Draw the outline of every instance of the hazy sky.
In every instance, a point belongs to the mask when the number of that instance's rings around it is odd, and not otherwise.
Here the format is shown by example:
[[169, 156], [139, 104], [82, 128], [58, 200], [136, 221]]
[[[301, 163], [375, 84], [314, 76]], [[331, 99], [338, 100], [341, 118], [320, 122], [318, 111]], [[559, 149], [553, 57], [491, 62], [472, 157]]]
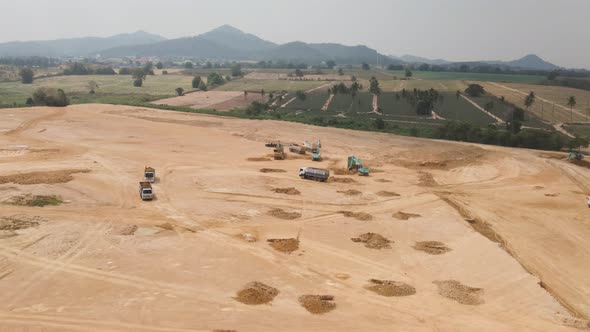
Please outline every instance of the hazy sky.
[[124, 32], [143, 30], [170, 38], [200, 34], [223, 24], [229, 24], [268, 40], [279, 43], [299, 40], [307, 42], [336, 42], [351, 45], [364, 44], [386, 54], [400, 55], [407, 54], [452, 60], [512, 60], [532, 52], [561, 66], [590, 68], [590, 0], [366, 0], [362, 1], [308, 0], [287, 1], [273, 0], [216, 0], [202, 1], [180, 0], [97, 0], [93, 1], [75, 0], [0, 0], [3, 15], [0, 21], [0, 41], [37, 40], [86, 36], [107, 36]]

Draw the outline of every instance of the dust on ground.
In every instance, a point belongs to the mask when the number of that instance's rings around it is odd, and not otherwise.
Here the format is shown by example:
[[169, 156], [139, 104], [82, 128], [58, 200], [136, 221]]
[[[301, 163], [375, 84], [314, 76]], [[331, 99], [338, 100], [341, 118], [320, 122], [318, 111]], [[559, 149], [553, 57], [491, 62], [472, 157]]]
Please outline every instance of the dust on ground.
[[21, 230], [39, 226], [40, 223], [46, 221], [45, 219], [39, 216], [17, 215], [11, 216], [4, 216], [0, 217], [0, 230], [5, 231], [10, 231]]
[[409, 220], [413, 218], [418, 218], [422, 216], [419, 214], [407, 213], [400, 211], [399, 211], [391, 215], [395, 218], [401, 220]]
[[258, 305], [265, 304], [270, 302], [279, 294], [279, 290], [275, 288], [260, 282], [255, 281], [245, 285], [236, 295], [234, 299], [242, 303], [249, 305]]
[[299, 249], [299, 240], [294, 238], [290, 238], [292, 239], [268, 239], [267, 241], [273, 249], [274, 249], [280, 252], [287, 253], [291, 253]]
[[300, 195], [301, 193], [300, 191], [295, 188], [291, 187], [287, 188], [276, 188], [272, 189], [273, 192], [281, 194], [292, 195]]
[[122, 225], [115, 227], [112, 228], [108, 233], [112, 235], [130, 236], [136, 234], [134, 233], [138, 230], [138, 226], [134, 224], [130, 224], [126, 225]]
[[399, 197], [400, 195], [400, 194], [393, 192], [385, 191], [381, 191], [376, 193], [378, 196], [385, 197]]
[[288, 212], [284, 210], [279, 208], [271, 209], [268, 213], [268, 215], [281, 219], [286, 220], [293, 220], [301, 218], [302, 214], [297, 212]]
[[357, 171], [355, 170], [349, 170], [346, 168], [330, 168], [330, 170], [332, 170], [335, 176], [336, 175], [344, 176], [349, 175], [353, 175], [357, 174]]
[[421, 242], [416, 242], [416, 244], [412, 247], [417, 250], [425, 252], [431, 255], [441, 255], [450, 251], [452, 250], [442, 242], [434, 241], [423, 241]]
[[408, 296], [416, 294], [416, 289], [412, 286], [408, 284], [401, 282], [386, 280], [370, 279], [370, 285], [365, 288], [369, 290], [378, 294], [382, 296], [391, 297], [399, 297]]
[[91, 171], [87, 169], [69, 169], [65, 170], [40, 172], [20, 173], [2, 176], [0, 176], [0, 184], [13, 183], [22, 185], [43, 184], [49, 184], [66, 183], [73, 180], [73, 174], [82, 173], [87, 173]]
[[341, 178], [333, 177], [329, 180], [331, 180], [331, 182], [338, 183], [351, 184], [358, 183], [358, 181], [354, 179], [350, 178]]
[[419, 172], [419, 178], [418, 185], [420, 186], [431, 187], [438, 186], [438, 184], [431, 173], [425, 172]]
[[350, 238], [354, 242], [361, 243], [365, 243], [365, 247], [372, 249], [391, 249], [391, 245], [392, 241], [391, 241], [379, 234], [373, 233], [365, 233], [356, 238]]
[[64, 202], [61, 197], [53, 195], [34, 195], [26, 194], [12, 197], [3, 202], [6, 204], [20, 206], [39, 207], [52, 206], [56, 206], [60, 205]]
[[349, 196], [357, 196], [362, 194], [362, 192], [354, 189], [348, 189], [350, 190], [340, 191], [336, 191], [339, 193]]
[[360, 212], [342, 211], [338, 211], [338, 213], [343, 214], [345, 217], [354, 218], [361, 221], [368, 221], [373, 219], [372, 215], [369, 214], [364, 212]]
[[333, 310], [336, 308], [336, 303], [332, 301], [334, 301], [334, 296], [328, 295], [304, 295], [299, 297], [299, 303], [309, 312], [313, 314], [324, 314]]
[[433, 283], [438, 286], [438, 290], [439, 294], [447, 298], [455, 301], [462, 304], [469, 305], [480, 305], [486, 302], [480, 297], [483, 295], [483, 289], [466, 286], [455, 280], [447, 280], [445, 281], [434, 281]]
[[267, 168], [263, 168], [259, 170], [261, 171], [259, 172], [264, 173], [285, 173], [288, 171], [281, 169], [275, 169]]

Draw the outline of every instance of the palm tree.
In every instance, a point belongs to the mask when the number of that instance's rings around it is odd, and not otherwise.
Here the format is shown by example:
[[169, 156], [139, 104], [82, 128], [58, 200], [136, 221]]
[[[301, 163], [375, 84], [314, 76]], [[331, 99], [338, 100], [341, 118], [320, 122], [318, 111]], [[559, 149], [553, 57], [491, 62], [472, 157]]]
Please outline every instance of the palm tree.
[[534, 93], [534, 92], [531, 91], [529, 95], [525, 98], [524, 104], [526, 108], [527, 112], [528, 111], [530, 107], [534, 104], [536, 97]]
[[576, 106], [577, 102], [575, 96], [570, 96], [568, 99], [567, 105], [570, 107], [571, 121], [572, 123], [573, 121], [573, 108]]

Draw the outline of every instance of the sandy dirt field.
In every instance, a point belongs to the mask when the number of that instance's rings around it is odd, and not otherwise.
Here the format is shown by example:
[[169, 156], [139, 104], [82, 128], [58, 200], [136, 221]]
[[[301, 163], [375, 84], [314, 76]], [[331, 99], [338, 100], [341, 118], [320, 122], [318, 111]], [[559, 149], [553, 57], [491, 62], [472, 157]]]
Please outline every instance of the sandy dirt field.
[[197, 92], [189, 93], [183, 96], [176, 97], [154, 101], [151, 103], [161, 105], [159, 104], [174, 106], [189, 106], [196, 109], [212, 109], [211, 105], [223, 103], [237, 97], [243, 96], [243, 92], [237, 91], [199, 91]]
[[[590, 210], [584, 203], [584, 195], [590, 194], [590, 169], [567, 163], [561, 154], [435, 141], [280, 122], [233, 119], [109, 105], [88, 105], [63, 108], [0, 109], [0, 288], [0, 331], [482, 331], [587, 331], [590, 312]], [[286, 161], [272, 161], [266, 141], [299, 142], [321, 138], [323, 161], [315, 164], [305, 156], [289, 155]], [[136, 188], [146, 164], [156, 168], [155, 201], [141, 201]], [[326, 183], [298, 179], [298, 169], [304, 165], [332, 169], [332, 179]], [[347, 155], [357, 154], [373, 172], [368, 178], [351, 175], [344, 170]], [[20, 204], [37, 195], [57, 195], [64, 203], [57, 206], [33, 207]]]

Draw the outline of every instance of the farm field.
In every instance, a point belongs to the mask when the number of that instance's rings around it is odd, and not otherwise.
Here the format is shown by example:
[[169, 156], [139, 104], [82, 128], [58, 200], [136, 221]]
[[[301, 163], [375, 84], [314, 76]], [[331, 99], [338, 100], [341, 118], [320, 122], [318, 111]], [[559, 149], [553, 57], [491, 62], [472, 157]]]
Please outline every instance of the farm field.
[[464, 91], [467, 87], [467, 82], [456, 80], [445, 81], [439, 80], [424, 80], [420, 79], [404, 80], [398, 80], [386, 79], [384, 80], [380, 80], [380, 86], [383, 92], [393, 92], [400, 91], [404, 89], [409, 90], [419, 89], [420, 90], [434, 89], [440, 91], [456, 92], [457, 90]]
[[590, 139], [590, 124], [566, 124], [568, 125], [564, 125], [565, 129], [570, 132]]
[[328, 82], [318, 81], [299, 81], [277, 80], [269, 80], [249, 79], [243, 78], [245, 79], [237, 79], [215, 89], [221, 91], [258, 91], [265, 90], [265, 92], [296, 91], [301, 90], [305, 91], [319, 87], [326, 84]]
[[[586, 91], [569, 88], [538, 85], [504, 84], [500, 84], [491, 82], [479, 83], [484, 87], [487, 92], [499, 97], [504, 96], [506, 100], [522, 108], [525, 108], [524, 103], [525, 98], [532, 90], [538, 98], [529, 111], [533, 113], [538, 117], [552, 123], [583, 122], [587, 122], [590, 115], [588, 110], [584, 109], [590, 97], [590, 91]], [[572, 113], [567, 105], [567, 98], [572, 95], [576, 97], [578, 104]]]
[[[590, 191], [590, 170], [562, 160], [566, 154], [431, 140], [274, 121], [257, 121], [125, 106], [95, 104], [53, 108], [0, 109], [0, 137], [0, 331], [119, 331], [123, 332], [204, 331], [474, 331], [573, 332], [586, 330], [590, 313], [588, 259], [590, 230], [584, 198]], [[298, 142], [321, 139], [323, 162], [289, 154], [286, 160], [276, 161], [268, 157], [273, 151], [263, 145], [267, 141]], [[155, 200], [141, 201], [136, 190], [146, 164], [156, 168]], [[299, 179], [298, 168], [307, 166], [331, 169], [332, 177], [327, 183]], [[373, 170], [367, 178], [344, 171], [347, 157], [354, 154]], [[49, 197], [51, 205], [36, 207]]]
[[39, 79], [35, 80], [33, 84], [22, 84], [19, 82], [14, 82], [0, 83], [0, 104], [5, 104], [12, 103], [13, 100], [18, 100], [19, 103], [23, 103], [26, 98], [30, 97], [35, 90], [40, 87], [55, 88], [63, 89], [67, 93], [88, 93], [88, 82], [93, 81], [99, 85], [98, 93], [109, 94], [137, 94], [160, 95], [175, 95], [175, 89], [181, 87], [186, 91], [192, 90], [192, 78], [187, 76], [171, 75], [164, 75], [148, 76], [144, 83], [143, 87], [138, 88], [133, 86], [133, 81], [131, 76], [108, 75], [87, 75], [85, 76], [64, 76]]
[[[533, 84], [542, 82], [547, 78], [543, 76], [529, 75], [494, 74], [490, 73], [443, 72], [419, 71], [413, 71], [413, 79], [436, 80], [455, 80], [478, 81], [503, 82], [518, 83], [524, 83]], [[398, 78], [404, 77], [405, 71], [385, 71], [386, 73], [400, 77]]]
[[[306, 94], [306, 100], [301, 100], [297, 98], [286, 106], [285, 109], [290, 110], [297, 110], [316, 111], [320, 111], [325, 104], [329, 96], [328, 94], [324, 93], [319, 93], [313, 92]], [[290, 100], [290, 98], [284, 100]]]
[[[473, 97], [469, 96], [469, 98], [476, 103], [481, 107], [485, 109], [486, 103], [493, 102], [494, 107], [488, 110], [488, 111], [504, 121], [506, 121], [509, 114], [513, 111], [514, 107], [511, 103], [503, 103], [500, 99], [493, 95], [487, 94], [488, 95], [477, 97]], [[525, 120], [523, 123], [524, 126], [547, 129], [552, 129], [553, 127], [548, 123], [537, 117], [534, 113], [525, 111]]]

